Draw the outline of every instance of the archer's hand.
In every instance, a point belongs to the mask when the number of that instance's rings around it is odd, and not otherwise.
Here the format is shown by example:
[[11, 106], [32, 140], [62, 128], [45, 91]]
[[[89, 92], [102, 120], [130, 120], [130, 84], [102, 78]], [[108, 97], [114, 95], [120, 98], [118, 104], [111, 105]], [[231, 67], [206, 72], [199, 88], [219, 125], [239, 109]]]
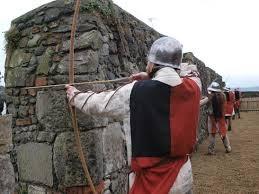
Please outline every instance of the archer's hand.
[[73, 96], [74, 98], [75, 93], [81, 92], [74, 87], [68, 84], [64, 87], [66, 88], [67, 97], [69, 101], [69, 102], [72, 106], [76, 106], [74, 104]]
[[196, 65], [189, 65], [185, 63], [183, 63], [181, 64], [180, 75], [182, 77], [187, 77], [185, 76], [190, 77], [199, 77], [199, 73]]
[[149, 77], [148, 73], [144, 72], [139, 72], [141, 73], [132, 74], [130, 77], [130, 78], [132, 81], [137, 80], [147, 80], [151, 78]]

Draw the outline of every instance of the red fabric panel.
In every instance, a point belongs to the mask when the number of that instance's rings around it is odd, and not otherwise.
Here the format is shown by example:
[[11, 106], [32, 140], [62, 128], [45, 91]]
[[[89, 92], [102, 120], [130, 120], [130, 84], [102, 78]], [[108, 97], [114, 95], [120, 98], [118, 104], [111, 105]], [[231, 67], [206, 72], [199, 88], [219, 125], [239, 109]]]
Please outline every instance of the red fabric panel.
[[132, 171], [136, 172], [142, 170], [140, 169], [149, 168], [157, 164], [161, 161], [161, 158], [159, 157], [136, 157], [138, 158], [133, 158], [132, 161], [131, 165]]
[[225, 111], [225, 115], [231, 116], [233, 112], [235, 100], [235, 94], [233, 92], [229, 92], [229, 96], [230, 100], [228, 102], [227, 100], [224, 106]]
[[183, 83], [177, 86], [172, 88], [171, 92], [170, 109], [170, 118], [171, 140], [171, 152], [172, 156], [183, 156], [187, 154], [192, 153], [194, 146], [196, 142], [196, 131], [198, 126], [199, 118], [199, 112], [200, 106], [199, 108], [200, 96], [200, 90], [196, 83], [192, 80], [188, 78], [183, 78]]
[[235, 104], [234, 105], [236, 109], [240, 108], [241, 101], [239, 100], [235, 101]]
[[[130, 194], [168, 194], [168, 193], [174, 182], [182, 166], [187, 160], [187, 156], [186, 156], [176, 160], [173, 160], [164, 164], [159, 164], [157, 167], [155, 161], [159, 162], [162, 159], [154, 158], [150, 158], [144, 157], [142, 158], [132, 159], [132, 168], [136, 174], [136, 179], [135, 177], [134, 183], [130, 191]], [[148, 167], [145, 169], [144, 165]], [[150, 167], [153, 166], [155, 167]]]
[[225, 119], [224, 117], [220, 118], [216, 123], [214, 116], [211, 115], [210, 118], [211, 124], [212, 126], [211, 133], [215, 133], [214, 134], [217, 132], [217, 128], [216, 124], [218, 124], [219, 130], [219, 134], [224, 137], [225, 136], [226, 136], [227, 131]]
[[234, 92], [230, 91], [229, 95], [230, 93], [230, 100], [234, 105], [235, 100], [235, 96]]

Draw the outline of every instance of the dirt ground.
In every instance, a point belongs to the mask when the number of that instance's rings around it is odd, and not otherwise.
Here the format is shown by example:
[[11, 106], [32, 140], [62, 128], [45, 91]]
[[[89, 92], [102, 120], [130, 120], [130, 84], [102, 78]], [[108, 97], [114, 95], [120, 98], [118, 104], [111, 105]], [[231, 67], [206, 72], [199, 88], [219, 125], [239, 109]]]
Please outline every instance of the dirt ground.
[[208, 138], [203, 144], [199, 145], [198, 151], [193, 155], [192, 160], [194, 180], [194, 194], [208, 194], [213, 193], [236, 194], [240, 193], [259, 194], [259, 112], [241, 112], [241, 119], [232, 120], [232, 131], [228, 132], [232, 149], [231, 153], [227, 154], [221, 141], [219, 135], [217, 136], [216, 147], [216, 155], [211, 156], [205, 155], [207, 152]]

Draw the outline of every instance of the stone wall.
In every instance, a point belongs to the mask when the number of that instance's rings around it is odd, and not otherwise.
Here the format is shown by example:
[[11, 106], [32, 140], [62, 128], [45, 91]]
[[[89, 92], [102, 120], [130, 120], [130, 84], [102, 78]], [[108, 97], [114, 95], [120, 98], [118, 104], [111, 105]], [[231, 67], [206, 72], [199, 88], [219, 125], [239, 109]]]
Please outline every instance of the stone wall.
[[[73, 9], [73, 1], [65, 0], [58, 0], [42, 6], [14, 20], [11, 28], [6, 35], [7, 43], [7, 55], [5, 67], [5, 75], [7, 112], [12, 115], [13, 148], [11, 154], [18, 190], [30, 193], [63, 192], [70, 188], [77, 186], [87, 185], [76, 149], [73, 131], [65, 93], [63, 88], [39, 90], [21, 90], [26, 86], [38, 86], [54, 84], [68, 83], [68, 63], [69, 41]], [[134, 72], [144, 70], [146, 63], [146, 55], [153, 41], [162, 36], [148, 26], [110, 2], [109, 1], [83, 0], [81, 4], [81, 10], [76, 34], [75, 49], [75, 82], [112, 79], [131, 75]], [[125, 140], [125, 134], [122, 121], [83, 115], [79, 112], [78, 119], [83, 149], [87, 157], [91, 175], [97, 185], [104, 179], [106, 193], [115, 193], [122, 194], [127, 192], [127, 162]], [[202, 79], [205, 86], [217, 75], [190, 53], [185, 55], [185, 61], [197, 64], [201, 72]], [[85, 90], [99, 91], [116, 88], [117, 84], [100, 84], [79, 88]], [[205, 135], [206, 123], [205, 107], [201, 113], [201, 137]], [[203, 94], [206, 94], [206, 87], [203, 88]]]
[[10, 153], [12, 149], [12, 116], [10, 115], [6, 115], [4, 116], [0, 116], [0, 193], [3, 194], [9, 194], [13, 193], [15, 185], [15, 181], [13, 165], [12, 165], [10, 157]]

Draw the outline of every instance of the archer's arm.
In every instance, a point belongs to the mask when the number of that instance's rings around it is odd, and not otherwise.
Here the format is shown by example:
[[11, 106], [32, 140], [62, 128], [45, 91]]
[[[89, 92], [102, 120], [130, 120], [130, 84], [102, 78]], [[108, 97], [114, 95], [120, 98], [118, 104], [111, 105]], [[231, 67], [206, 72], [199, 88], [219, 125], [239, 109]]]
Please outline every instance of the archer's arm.
[[67, 96], [72, 105], [79, 109], [86, 114], [90, 115], [94, 115], [110, 117], [117, 118], [124, 118], [128, 113], [129, 115], [129, 110], [130, 96], [131, 90], [135, 82], [133, 82], [122, 87], [116, 91], [106, 91], [99, 93], [95, 93], [91, 91], [83, 93], [79, 93], [81, 92], [75, 88], [75, 87], [67, 85], [66, 87], [67, 91]]

